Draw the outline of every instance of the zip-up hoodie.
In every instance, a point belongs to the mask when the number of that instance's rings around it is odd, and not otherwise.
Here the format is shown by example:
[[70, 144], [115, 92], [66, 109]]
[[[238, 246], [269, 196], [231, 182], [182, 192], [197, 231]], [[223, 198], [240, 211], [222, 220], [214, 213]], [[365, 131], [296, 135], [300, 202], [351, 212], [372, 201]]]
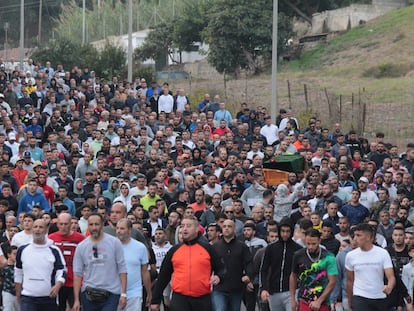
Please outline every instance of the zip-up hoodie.
[[[279, 231], [279, 240], [267, 246], [263, 260], [261, 271], [261, 282], [260, 286], [262, 290], [266, 290], [271, 294], [289, 291], [289, 279], [292, 267], [292, 262], [293, 254], [298, 250], [303, 248], [295, 242], [292, 238], [294, 231], [293, 225], [288, 217], [284, 217], [281, 221], [278, 229]], [[291, 230], [291, 236], [285, 241], [281, 239], [281, 227], [289, 227]]]
[[104, 191], [103, 190], [103, 195], [107, 198], [112, 202], [113, 202], [115, 198], [119, 196], [119, 188], [113, 189], [112, 188], [113, 182], [118, 178], [114, 177], [110, 177], [108, 183], [108, 189]]

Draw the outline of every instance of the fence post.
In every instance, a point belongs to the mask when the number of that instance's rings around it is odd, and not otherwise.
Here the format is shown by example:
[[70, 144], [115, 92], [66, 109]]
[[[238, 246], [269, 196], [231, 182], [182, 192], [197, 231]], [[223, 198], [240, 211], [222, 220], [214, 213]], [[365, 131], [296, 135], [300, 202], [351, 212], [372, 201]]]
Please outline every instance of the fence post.
[[351, 119], [351, 129], [354, 130], [354, 93], [352, 93], [351, 105], [352, 109], [351, 107], [352, 114]]
[[332, 114], [331, 105], [327, 90], [328, 89], [324, 88], [325, 95], [327, 100], [328, 108], [329, 118], [332, 122]]
[[289, 109], [292, 109], [291, 95], [291, 91], [290, 82], [291, 81], [287, 80], [288, 95], [289, 105]]
[[309, 112], [309, 106], [308, 95], [307, 86], [308, 85], [304, 84], [304, 92], [305, 98], [306, 108], [306, 112]]

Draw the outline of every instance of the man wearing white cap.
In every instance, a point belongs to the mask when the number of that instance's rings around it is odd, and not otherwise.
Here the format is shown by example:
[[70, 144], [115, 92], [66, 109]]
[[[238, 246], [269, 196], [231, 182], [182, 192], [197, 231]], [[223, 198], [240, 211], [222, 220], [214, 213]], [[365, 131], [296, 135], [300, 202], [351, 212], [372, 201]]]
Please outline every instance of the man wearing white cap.
[[9, 132], [8, 135], [8, 139], [5, 143], [12, 151], [13, 155], [14, 155], [18, 154], [19, 150], [20, 143], [16, 142], [16, 134], [13, 132]]
[[376, 194], [372, 191], [368, 189], [369, 180], [364, 176], [362, 176], [358, 181], [358, 189], [360, 190], [361, 194], [359, 201], [362, 205], [366, 207], [370, 212], [372, 208], [374, 204], [375, 203], [379, 201], [379, 200]]

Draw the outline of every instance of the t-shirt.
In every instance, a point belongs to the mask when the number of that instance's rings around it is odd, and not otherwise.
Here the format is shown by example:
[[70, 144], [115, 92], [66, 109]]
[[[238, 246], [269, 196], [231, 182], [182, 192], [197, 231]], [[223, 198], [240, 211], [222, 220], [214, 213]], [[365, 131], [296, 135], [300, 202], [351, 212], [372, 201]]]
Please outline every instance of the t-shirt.
[[379, 200], [377, 196], [374, 191], [366, 190], [368, 191], [363, 191], [360, 196], [359, 203], [366, 207], [367, 209], [371, 210], [374, 204], [375, 203]]
[[6, 267], [2, 269], [2, 275], [3, 285], [2, 290], [16, 296], [16, 293], [14, 279], [14, 265], [7, 265]]
[[166, 244], [162, 246], [158, 246], [158, 245], [154, 243], [152, 246], [156, 259], [156, 267], [158, 273], [160, 270], [160, 268], [165, 256], [169, 250], [172, 246], [168, 241]]
[[345, 260], [345, 268], [350, 271], [354, 271], [353, 295], [371, 299], [381, 299], [386, 298], [386, 294], [383, 293], [384, 281], [384, 269], [393, 268], [391, 259], [388, 252], [380, 247], [374, 245], [369, 251], [363, 251], [359, 248], [356, 249], [348, 253]]
[[127, 269], [124, 257], [123, 247], [120, 241], [116, 238], [104, 233], [104, 237], [96, 244], [91, 241], [90, 237], [81, 242], [76, 249], [73, 264], [73, 273], [78, 276], [83, 276], [82, 291], [88, 286], [107, 290], [114, 294], [121, 294], [121, 284], [119, 276], [120, 273], [127, 273]]
[[49, 235], [50, 240], [54, 241], [54, 245], [58, 247], [61, 251], [63, 255], [66, 262], [67, 272], [66, 278], [65, 287], [73, 287], [73, 260], [75, 252], [77, 245], [85, 239], [83, 235], [77, 232], [73, 232], [67, 236], [63, 236], [60, 232], [56, 232]]
[[[293, 257], [292, 272], [297, 275], [299, 284], [299, 299], [304, 300], [307, 304], [317, 299], [321, 296], [329, 281], [328, 276], [331, 275], [337, 275], [338, 273], [335, 256], [331, 253], [322, 248], [320, 249], [321, 253], [319, 260], [314, 262], [309, 258], [306, 248], [296, 251]], [[329, 299], [328, 299], [323, 303], [329, 305]]]
[[128, 244], [122, 244], [124, 251], [125, 260], [127, 267], [127, 271], [128, 275], [127, 280], [127, 298], [135, 298], [137, 297], [142, 298], [142, 283], [141, 266], [147, 264], [148, 264], [148, 253], [147, 249], [144, 244], [133, 239], [132, 238]]

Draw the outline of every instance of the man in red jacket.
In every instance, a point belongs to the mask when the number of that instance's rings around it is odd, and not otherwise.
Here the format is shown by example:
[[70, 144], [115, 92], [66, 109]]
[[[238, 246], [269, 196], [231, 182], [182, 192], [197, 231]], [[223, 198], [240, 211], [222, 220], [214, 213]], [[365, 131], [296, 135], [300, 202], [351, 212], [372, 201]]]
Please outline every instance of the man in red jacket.
[[164, 259], [153, 292], [151, 310], [155, 311], [159, 311], [162, 294], [164, 289], [171, 279], [171, 287], [173, 293], [170, 308], [171, 311], [212, 311], [211, 298], [211, 285], [215, 286], [218, 285], [223, 277], [224, 266], [217, 253], [198, 231], [199, 222], [194, 218], [184, 218], [181, 224], [183, 239], [183, 243], [176, 245], [169, 250]]

